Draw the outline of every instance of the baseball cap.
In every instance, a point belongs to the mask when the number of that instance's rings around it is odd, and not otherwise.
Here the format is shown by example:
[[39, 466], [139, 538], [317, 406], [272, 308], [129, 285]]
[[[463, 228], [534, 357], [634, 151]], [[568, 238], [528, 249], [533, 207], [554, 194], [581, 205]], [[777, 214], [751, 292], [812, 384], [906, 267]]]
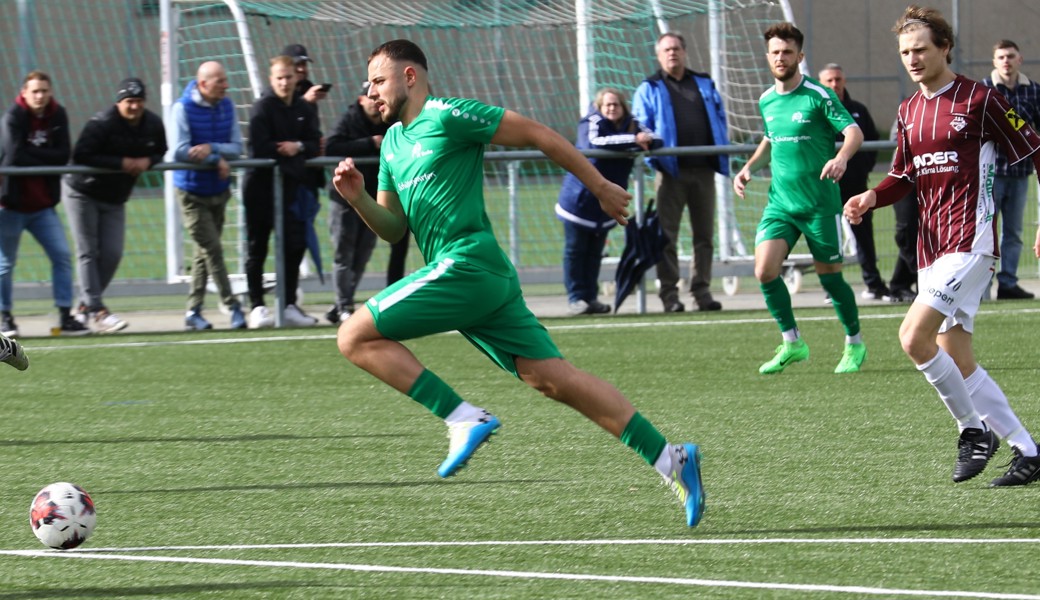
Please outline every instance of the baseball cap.
[[127, 98], [138, 98], [142, 99], [146, 98], [145, 88], [144, 84], [139, 78], [133, 77], [129, 77], [120, 82], [116, 96], [116, 103]]
[[370, 85], [370, 81], [366, 81], [362, 83], [359, 91], [359, 95], [367, 96]]
[[290, 44], [283, 49], [282, 54], [294, 58], [296, 62], [313, 62], [309, 56], [306, 48], [300, 44]]

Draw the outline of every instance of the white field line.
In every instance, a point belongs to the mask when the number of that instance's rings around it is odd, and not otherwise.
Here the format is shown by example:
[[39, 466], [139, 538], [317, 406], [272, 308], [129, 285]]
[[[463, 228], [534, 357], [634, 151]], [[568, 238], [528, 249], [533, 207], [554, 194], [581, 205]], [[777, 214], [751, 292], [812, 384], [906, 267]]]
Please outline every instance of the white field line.
[[983, 598], [1005, 600], [1040, 600], [1038, 595], [946, 590], [920, 590], [813, 584], [800, 584], [660, 577], [618, 576], [574, 573], [470, 569], [405, 567], [360, 564], [204, 558], [47, 551], [0, 551], [0, 554], [25, 557], [72, 558], [94, 560], [108, 560], [165, 563], [196, 564], [347, 571], [360, 572], [424, 574], [543, 580], [556, 580], [669, 585], [711, 588], [733, 588], [803, 592], [823, 592], [886, 596]]
[[[139, 342], [91, 343], [75, 345], [29, 346], [31, 352], [78, 350], [95, 350], [99, 348], [140, 348], [188, 345], [213, 345], [302, 341], [310, 341], [335, 340], [335, 333], [318, 335], [302, 335], [298, 336], [272, 335], [248, 337], [217, 338], [171, 341], [156, 340]], [[771, 324], [775, 322], [771, 317], [749, 318], [697, 321], [673, 319], [658, 321], [653, 321], [582, 323], [569, 325], [548, 325], [547, 329], [554, 332], [583, 331], [588, 330], [631, 329], [684, 326], [699, 327], [710, 327], [746, 324]], [[980, 310], [978, 314], [1027, 314], [1040, 313], [1040, 309], [1004, 309]], [[860, 315], [860, 320], [875, 320], [902, 319], [905, 315], [905, 310], [894, 313]], [[807, 317], [799, 317], [798, 321], [830, 321], [836, 319], [833, 314]], [[447, 335], [456, 335], [456, 332], [448, 332]]]

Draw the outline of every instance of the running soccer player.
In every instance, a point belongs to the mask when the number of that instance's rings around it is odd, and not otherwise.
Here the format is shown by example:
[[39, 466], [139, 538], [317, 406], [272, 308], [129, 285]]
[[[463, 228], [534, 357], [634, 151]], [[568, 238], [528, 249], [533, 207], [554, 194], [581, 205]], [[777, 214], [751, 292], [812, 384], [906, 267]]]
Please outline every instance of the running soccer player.
[[[757, 229], [755, 252], [755, 272], [770, 312], [780, 327], [783, 340], [772, 359], [759, 367], [761, 374], [781, 373], [788, 365], [809, 359], [809, 347], [801, 337], [794, 314], [790, 294], [781, 276], [783, 264], [800, 236], [804, 235], [812, 255], [815, 269], [845, 331], [845, 347], [834, 373], [853, 373], [859, 371], [866, 357], [866, 347], [862, 339], [855, 294], [842, 275], [841, 198], [837, 182], [845, 173], [848, 160], [856, 153], [863, 141], [862, 131], [831, 89], [798, 71], [798, 66], [804, 56], [802, 52], [803, 35], [792, 23], [778, 23], [764, 31], [769, 66], [776, 83], [759, 98], [766, 133], [755, 152], [734, 179], [734, 190], [742, 199], [753, 172], [772, 162], [772, 176], [767, 203]], [[835, 154], [836, 136], [839, 132], [845, 136], [840, 150]]]
[[500, 426], [499, 419], [480, 407], [464, 401], [450, 386], [424, 367], [401, 341], [456, 329], [500, 367], [547, 396], [572, 407], [626, 444], [662, 474], [685, 507], [687, 526], [696, 526], [704, 510], [699, 447], [693, 444], [668, 444], [663, 436], [613, 385], [578, 369], [566, 360], [523, 300], [516, 271], [495, 238], [485, 210], [483, 160], [485, 144], [535, 147], [573, 174], [598, 197], [604, 211], [624, 225], [631, 195], [606, 179], [567, 140], [544, 125], [508, 110], [465, 99], [431, 97], [426, 58], [420, 47], [405, 39], [384, 43], [368, 57], [369, 98], [375, 101], [383, 121], [392, 124], [382, 142], [376, 199], [365, 193], [363, 177], [350, 157], [336, 167], [333, 185], [377, 235], [393, 243], [410, 230], [428, 264], [367, 301], [365, 309], [350, 316], [338, 331], [338, 349], [349, 360], [444, 419], [449, 428], [449, 452], [437, 472], [442, 478], [455, 474]]
[[992, 277], [998, 253], [994, 199], [992, 193], [997, 143], [1002, 147], [1011, 165], [1029, 157], [1040, 170], [1040, 139], [998, 91], [953, 72], [949, 67], [954, 41], [952, 28], [936, 9], [909, 6], [894, 27], [904, 68], [921, 89], [899, 105], [896, 146], [891, 173], [875, 188], [848, 199], [843, 212], [855, 224], [868, 209], [893, 204], [917, 186], [920, 232], [918, 244], [918, 295], [901, 324], [899, 335], [902, 348], [937, 392], [959, 426], [958, 454], [952, 477], [954, 482], [965, 481], [981, 473], [999, 446], [998, 436], [1009, 441], [1014, 455], [1006, 474], [990, 482], [991, 486], [1026, 485], [1040, 477], [1040, 458], [1034, 441], [1012, 409], [1005, 394], [974, 357], [971, 338], [982, 294]]

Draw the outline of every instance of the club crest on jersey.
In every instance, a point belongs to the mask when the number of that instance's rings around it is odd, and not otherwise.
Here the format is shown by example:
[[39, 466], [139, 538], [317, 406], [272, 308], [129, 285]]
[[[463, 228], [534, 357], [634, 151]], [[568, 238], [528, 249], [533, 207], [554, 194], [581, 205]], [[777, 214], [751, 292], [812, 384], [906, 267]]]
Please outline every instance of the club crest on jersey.
[[802, 124], [806, 124], [812, 122], [809, 120], [804, 118], [803, 113], [799, 111], [792, 114], [791, 121]]
[[1010, 108], [1005, 114], [1005, 116], [1015, 131], [1020, 130], [1026, 123], [1017, 113], [1014, 108]]
[[967, 122], [965, 118], [958, 115], [951, 120], [950, 125], [955, 131], [959, 132], [963, 130], [967, 126]]

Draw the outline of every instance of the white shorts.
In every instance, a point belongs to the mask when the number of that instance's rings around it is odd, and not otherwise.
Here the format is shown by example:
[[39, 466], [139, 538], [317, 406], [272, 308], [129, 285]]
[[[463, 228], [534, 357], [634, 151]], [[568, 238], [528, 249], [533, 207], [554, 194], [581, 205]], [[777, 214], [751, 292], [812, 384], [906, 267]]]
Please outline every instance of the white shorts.
[[993, 275], [996, 258], [979, 254], [955, 253], [942, 256], [926, 268], [918, 271], [918, 294], [915, 301], [927, 305], [946, 316], [938, 333], [943, 333], [960, 324], [966, 332], [973, 332], [974, 318], [979, 308], [982, 296]]

